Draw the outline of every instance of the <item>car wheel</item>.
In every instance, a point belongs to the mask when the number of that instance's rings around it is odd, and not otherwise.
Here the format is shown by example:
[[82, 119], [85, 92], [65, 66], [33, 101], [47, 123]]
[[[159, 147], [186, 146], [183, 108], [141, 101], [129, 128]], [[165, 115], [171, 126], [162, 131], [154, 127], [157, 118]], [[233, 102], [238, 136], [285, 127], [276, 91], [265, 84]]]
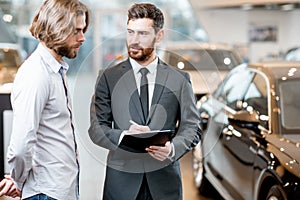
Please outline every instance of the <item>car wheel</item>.
[[275, 185], [271, 187], [269, 191], [266, 199], [269, 200], [287, 200], [287, 198], [284, 191], [283, 190], [279, 185]]
[[193, 153], [193, 166], [194, 182], [199, 192], [204, 195], [208, 195], [211, 190], [212, 186], [211, 185], [204, 175], [204, 171], [202, 155], [201, 145], [200, 143], [194, 148]]

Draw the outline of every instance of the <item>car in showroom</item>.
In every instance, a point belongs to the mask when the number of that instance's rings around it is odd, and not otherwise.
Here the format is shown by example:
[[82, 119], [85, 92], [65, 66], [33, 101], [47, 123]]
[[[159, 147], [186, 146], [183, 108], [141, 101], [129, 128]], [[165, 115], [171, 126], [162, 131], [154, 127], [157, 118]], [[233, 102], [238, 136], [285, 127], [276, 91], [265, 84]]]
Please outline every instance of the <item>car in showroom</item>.
[[25, 51], [21, 49], [19, 45], [14, 43], [0, 43], [0, 91], [1, 93], [5, 93], [10, 92], [11, 85], [14, 79], [16, 73], [18, 69], [26, 57], [26, 55]]
[[278, 61], [276, 62], [269, 62], [248, 64], [244, 63], [231, 70], [223, 81], [215, 91], [202, 97], [197, 104], [201, 118], [201, 126], [203, 130], [203, 137], [201, 142], [193, 151], [193, 160], [194, 180], [201, 194], [208, 195], [212, 185], [224, 199], [269, 200], [290, 200], [300, 199], [300, 98], [300, 62], [290, 61]]
[[290, 61], [300, 61], [300, 47], [294, 47], [296, 48], [292, 48], [288, 50], [284, 56], [284, 59]]
[[176, 67], [189, 73], [190, 74], [193, 90], [196, 95], [198, 99], [202, 96], [215, 90], [220, 82], [221, 82], [229, 71], [236, 66], [242, 63], [242, 60], [238, 53], [229, 45], [226, 44], [198, 42], [170, 42], [158, 48], [158, 53], [162, 59], [164, 61], [172, 66]]

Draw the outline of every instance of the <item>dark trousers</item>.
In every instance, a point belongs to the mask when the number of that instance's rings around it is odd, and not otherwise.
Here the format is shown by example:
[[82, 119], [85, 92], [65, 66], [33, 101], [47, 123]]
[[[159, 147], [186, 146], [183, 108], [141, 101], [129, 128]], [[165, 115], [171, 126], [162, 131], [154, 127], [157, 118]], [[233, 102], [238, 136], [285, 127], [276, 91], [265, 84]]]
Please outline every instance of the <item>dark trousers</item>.
[[148, 186], [147, 180], [145, 175], [144, 174], [142, 184], [141, 186], [138, 194], [136, 200], [153, 200]]

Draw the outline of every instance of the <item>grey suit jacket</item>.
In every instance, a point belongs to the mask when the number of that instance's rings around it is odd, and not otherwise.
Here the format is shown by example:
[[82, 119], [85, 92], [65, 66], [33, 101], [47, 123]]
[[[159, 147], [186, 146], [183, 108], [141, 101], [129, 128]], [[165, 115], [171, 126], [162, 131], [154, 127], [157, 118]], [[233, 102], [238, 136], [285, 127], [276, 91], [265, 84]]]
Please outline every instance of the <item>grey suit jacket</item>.
[[[95, 89], [95, 93], [91, 102], [91, 111], [90, 116], [91, 124], [89, 130], [89, 134], [92, 141], [96, 144], [102, 147], [110, 150], [107, 162], [107, 168], [104, 192], [104, 199], [123, 199], [134, 199], [138, 192], [142, 181], [143, 175], [146, 174], [149, 188], [154, 199], [181, 199], [181, 181], [179, 163], [178, 159], [193, 148], [199, 141], [202, 133], [199, 127], [199, 116], [195, 104], [195, 100], [188, 74], [171, 67], [159, 60], [153, 96], [148, 118], [144, 119], [138, 93], [135, 79], [130, 62], [127, 60], [117, 65], [106, 69], [99, 74]], [[127, 148], [119, 148], [119, 143], [121, 134], [124, 130], [128, 130], [130, 126], [129, 119], [141, 124], [149, 126], [151, 130], [159, 129], [161, 130], [168, 129], [177, 130], [172, 140], [175, 148], [175, 154], [174, 159], [161, 162], [154, 159], [147, 153], [137, 153]]]

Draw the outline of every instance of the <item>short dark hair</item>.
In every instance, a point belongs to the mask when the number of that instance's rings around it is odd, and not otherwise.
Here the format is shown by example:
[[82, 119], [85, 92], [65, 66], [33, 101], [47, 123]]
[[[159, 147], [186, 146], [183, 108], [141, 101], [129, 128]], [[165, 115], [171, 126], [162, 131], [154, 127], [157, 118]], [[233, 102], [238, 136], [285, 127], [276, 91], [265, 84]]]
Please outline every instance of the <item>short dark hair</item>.
[[148, 18], [153, 20], [153, 27], [156, 33], [161, 29], [163, 28], [164, 22], [164, 17], [162, 11], [154, 5], [149, 3], [142, 3], [140, 4], [136, 4], [132, 5], [130, 9], [128, 11], [128, 18], [127, 25], [130, 20], [135, 19], [144, 18]]

